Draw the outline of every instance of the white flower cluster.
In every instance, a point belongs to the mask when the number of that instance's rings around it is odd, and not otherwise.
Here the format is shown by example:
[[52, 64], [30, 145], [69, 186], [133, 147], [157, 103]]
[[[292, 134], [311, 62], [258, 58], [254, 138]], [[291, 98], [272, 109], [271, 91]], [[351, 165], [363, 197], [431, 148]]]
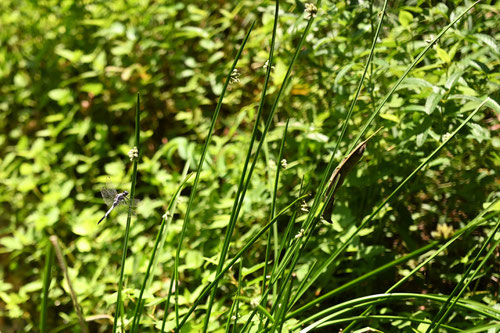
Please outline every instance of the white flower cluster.
[[309, 3], [305, 4], [305, 10], [306, 18], [309, 19], [313, 17], [316, 17], [316, 15], [318, 11], [317, 7], [313, 4], [312, 3]]
[[240, 74], [236, 68], [232, 71], [230, 78], [230, 83], [233, 84], [240, 82], [240, 78], [239, 80]]
[[298, 239], [303, 237], [305, 232], [304, 228], [303, 230], [302, 228], [299, 233], [295, 235], [295, 238]]
[[139, 152], [137, 147], [135, 147], [131, 149], [128, 153], [128, 155], [130, 159], [130, 161], [134, 161], [133, 160], [138, 158], [139, 156]]
[[286, 159], [282, 159], [281, 161], [281, 165], [283, 169], [286, 169], [287, 167], [287, 161]]
[[[265, 65], [264, 63], [263, 68], [267, 70], [269, 66], [269, 60], [266, 60]], [[271, 70], [274, 70], [275, 66], [271, 66]]]
[[309, 212], [309, 208], [306, 202], [304, 200], [301, 205], [301, 211], [303, 212], [307, 212], [305, 213]]

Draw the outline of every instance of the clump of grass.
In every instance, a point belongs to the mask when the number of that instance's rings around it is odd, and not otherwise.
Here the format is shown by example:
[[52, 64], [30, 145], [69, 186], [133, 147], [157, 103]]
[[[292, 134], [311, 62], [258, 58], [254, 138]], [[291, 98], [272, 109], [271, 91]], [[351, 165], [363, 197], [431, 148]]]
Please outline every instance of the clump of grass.
[[[208, 331], [219, 283], [224, 275], [236, 262], [241, 261], [236, 293], [226, 319], [226, 331], [236, 330], [247, 333], [257, 321], [259, 331], [296, 330], [307, 325], [305, 331], [349, 321], [346, 331], [352, 330], [358, 322], [369, 319], [388, 320], [412, 320], [428, 325], [428, 331], [435, 331], [441, 326], [452, 331], [456, 328], [443, 322], [450, 310], [456, 306], [496, 320], [500, 317], [497, 313], [487, 315], [483, 306], [474, 307], [459, 298], [468, 284], [464, 280], [473, 278], [471, 265], [456, 289], [448, 296], [423, 295], [412, 293], [394, 293], [392, 291], [417, 272], [417, 268], [383, 294], [377, 294], [349, 300], [324, 309], [311, 316], [302, 319], [305, 311], [342, 292], [355, 287], [386, 270], [437, 248], [436, 255], [446, 249], [452, 241], [440, 246], [440, 242], [435, 241], [337, 288], [293, 311], [299, 301], [331, 265], [338, 264], [341, 255], [355, 238], [400, 191], [458, 134], [485, 105], [494, 103], [488, 98], [484, 98], [473, 112], [390, 193], [344, 240], [322, 264], [311, 264], [301, 283], [297, 286], [294, 277], [298, 263], [306, 254], [312, 237], [325, 210], [323, 203], [331, 199], [331, 195], [324, 201], [324, 193], [333, 170], [336, 153], [347, 131], [349, 122], [363, 86], [366, 75], [373, 61], [375, 48], [382, 28], [388, 1], [385, 1], [364, 70], [347, 112], [339, 137], [307, 214], [300, 222], [296, 220], [296, 204], [309, 195], [302, 193], [289, 205], [276, 214], [276, 198], [279, 188], [279, 165], [274, 179], [269, 222], [256, 233], [232, 258], [228, 259], [229, 250], [236, 224], [258, 159], [278, 108], [279, 103], [290, 80], [294, 64], [302, 49], [306, 37], [312, 25], [315, 15], [307, 15], [308, 22], [298, 42], [257, 143], [257, 137], [273, 62], [273, 55], [278, 21], [279, 3], [276, 2], [274, 24], [264, 85], [250, 141], [243, 166], [213, 280], [205, 286], [181, 318], [179, 307], [179, 276], [180, 256], [190, 219], [190, 214], [197, 196], [197, 188], [206, 155], [228, 85], [240, 81], [236, 74], [236, 67], [255, 23], [252, 23], [227, 74], [225, 83], [218, 101], [202, 151], [178, 241], [173, 268], [173, 275], [168, 288], [161, 328], [164, 332], [172, 292], [174, 291], [175, 331], [180, 332], [193, 313], [207, 296], [202, 332]], [[243, 264], [241, 258], [255, 242], [266, 233], [267, 238], [260, 297], [254, 300], [241, 296]], [[443, 305], [433, 320], [411, 318], [404, 316], [383, 316], [370, 314], [376, 306], [395, 301], [406, 301], [418, 298]], [[477, 2], [468, 7], [437, 35], [411, 63], [361, 127], [344, 156], [348, 155], [370, 128], [374, 120], [402, 82], [444, 34], [475, 6]], [[132, 332], [138, 332], [144, 304], [143, 297], [155, 265], [155, 260], [165, 231], [166, 219], [163, 218], [136, 303], [132, 323]], [[115, 332], [117, 318], [122, 305], [121, 298], [122, 283], [130, 222], [130, 214], [127, 221], [114, 327]], [[293, 208], [283, 239], [278, 241], [277, 219]], [[287, 121], [284, 130], [278, 155], [281, 162], [286, 145]], [[131, 193], [133, 199], [138, 161], [134, 161], [134, 166]], [[136, 142], [138, 147], [139, 101], [139, 96], [137, 101]], [[480, 253], [484, 252], [498, 228], [498, 223], [489, 239], [484, 243]], [[456, 234], [453, 241], [472, 226], [478, 227], [479, 216], [468, 228]], [[179, 187], [169, 205], [169, 212], [179, 192], [185, 184], [186, 179]], [[340, 318], [349, 312], [361, 310], [362, 315]], [[238, 314], [244, 315], [245, 323], [239, 323]], [[480, 263], [479, 268], [492, 253], [491, 250]], [[417, 267], [421, 267], [436, 256], [432, 256]], [[271, 251], [275, 255], [270, 268]], [[262, 316], [254, 320], [257, 313]], [[473, 263], [479, 261], [479, 254]], [[485, 209], [480, 217], [487, 213]]]

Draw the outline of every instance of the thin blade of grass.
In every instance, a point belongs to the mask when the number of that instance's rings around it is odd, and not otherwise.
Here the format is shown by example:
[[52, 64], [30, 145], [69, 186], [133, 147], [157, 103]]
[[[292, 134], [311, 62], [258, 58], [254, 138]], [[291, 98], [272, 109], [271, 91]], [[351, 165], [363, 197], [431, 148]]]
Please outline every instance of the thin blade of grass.
[[[228, 319], [226, 323], [226, 333], [234, 332], [236, 329], [238, 318], [239, 301], [238, 296], [240, 296], [241, 292], [242, 281], [243, 271], [243, 262], [241, 259], [239, 263], [238, 279], [238, 283], [237, 290], [235, 294], [234, 300], [228, 315]], [[231, 325], [231, 321], [233, 321], [232, 327]], [[234, 321], [233, 319], [234, 316]]]
[[[154, 271], [158, 264], [158, 260], [161, 255], [168, 233], [169, 228], [173, 218], [174, 213], [176, 209], [178, 201], [178, 193], [176, 192], [172, 198], [177, 197], [177, 198], [173, 203], [172, 207], [167, 209], [167, 220], [165, 229], [166, 231], [162, 235], [159, 246], [158, 254], [155, 256], [152, 268], [152, 271], [148, 280], [146, 287], [147, 289], [150, 286], [154, 277]], [[192, 174], [187, 175], [190, 167], [190, 163], [189, 160], [185, 163], [183, 171], [181, 175], [181, 179], [186, 179], [191, 178]], [[170, 202], [169, 204], [167, 207], [170, 207]]]
[[178, 299], [178, 272], [180, 252], [182, 248], [182, 244], [186, 233], [187, 227], [190, 221], [190, 214], [196, 193], [200, 175], [204, 162], [207, 150], [211, 140], [215, 126], [215, 124], [219, 114], [224, 96], [230, 81], [231, 75], [236, 67], [236, 66], [255, 24], [255, 21], [253, 21], [239, 49], [231, 67], [228, 73], [212, 119], [207, 137], [204, 144], [193, 186], [189, 199], [187, 207], [184, 221], [180, 235], [174, 263], [174, 271], [175, 297], [176, 325], [176, 331], [178, 332], [180, 328], [179, 326], [178, 305], [177, 301]]
[[[285, 142], [289, 123], [289, 117], [286, 122], [280, 146], [280, 148], [276, 165], [277, 170], [275, 175], [273, 192], [272, 196], [271, 219], [274, 218], [276, 207], [276, 199], [278, 188], [279, 181], [281, 160], [282, 160]], [[268, 265], [270, 253], [271, 243], [271, 232], [269, 232], [267, 242], [265, 258], [265, 264], [263, 273], [262, 292], [266, 289], [266, 285], [268, 269]], [[278, 259], [278, 253], [279, 249], [278, 236], [277, 224], [274, 224], [273, 228], [274, 240], [274, 258], [273, 271], [276, 264], [276, 260]], [[264, 298], [264, 304], [266, 301]]]
[[[125, 262], [128, 250], [128, 244], [130, 228], [131, 219], [132, 213], [131, 206], [134, 201], [135, 195], [135, 191], [137, 176], [137, 167], [140, 154], [139, 145], [140, 147], [140, 95], [138, 92], [137, 97], [136, 107], [135, 128], [135, 148], [138, 149], [138, 157], [133, 159], [133, 169], [131, 178], [132, 178], [130, 194], [129, 207], [127, 217], [126, 227], [123, 246], [118, 290], [116, 303], [115, 308], [116, 308], [115, 312], [113, 327], [113, 333], [115, 333], [117, 328], [117, 320], [120, 312], [122, 300], [121, 296], [123, 285], [123, 279], [125, 267]], [[122, 329], [126, 329], [123, 326]]]
[[[161, 223], [149, 262], [142, 286], [138, 297], [133, 319], [132, 322], [132, 327], [131, 331], [132, 333], [136, 332], [139, 326], [142, 313], [142, 309], [144, 305], [142, 298], [153, 266], [154, 259], [157, 257], [156, 254], [159, 248], [160, 241], [163, 237], [166, 221], [171, 219], [167, 216], [164, 216]], [[172, 209], [177, 200], [179, 194], [184, 187], [187, 182], [192, 175], [193, 174], [189, 174], [182, 182], [177, 189], [174, 195], [171, 199], [166, 212], [171, 212]]]
[[51, 243], [47, 243], [45, 259], [45, 264], [43, 276], [42, 299], [41, 305], [40, 318], [40, 332], [44, 333], [47, 332], [47, 321], [48, 299], [48, 294], [50, 289], [51, 277], [52, 268], [54, 260], [54, 247]]
[[86, 333], [88, 332], [88, 328], [86, 324], [75, 292], [70, 278], [68, 272], [67, 265], [61, 250], [59, 246], [57, 236], [54, 235], [49, 238], [54, 248], [55, 252], [58, 262], [68, 286], [73, 305], [79, 321], [81, 332]]

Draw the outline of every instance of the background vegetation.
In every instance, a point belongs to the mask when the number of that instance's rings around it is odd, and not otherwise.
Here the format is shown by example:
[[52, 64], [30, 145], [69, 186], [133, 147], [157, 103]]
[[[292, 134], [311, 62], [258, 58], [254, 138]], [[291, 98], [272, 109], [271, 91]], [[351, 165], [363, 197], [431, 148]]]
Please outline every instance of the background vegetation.
[[[102, 224], [96, 225], [106, 210], [98, 193], [108, 177], [127, 190], [132, 170], [127, 153], [134, 145], [136, 94], [141, 92], [141, 137], [135, 197], [142, 199], [137, 217], [132, 219], [123, 293], [125, 325], [128, 329], [164, 212], [188, 171], [196, 171], [214, 110], [237, 52], [252, 22], [256, 22], [236, 68], [241, 75], [226, 92], [200, 178], [181, 250], [178, 287], [180, 316], [186, 313], [215, 273], [252, 132], [265, 79], [275, 15], [274, 1], [152, 1], [2, 0], [0, 6], [0, 326], [3, 332], [35, 331], [40, 326], [43, 274], [50, 235], [57, 235], [83, 315], [91, 332], [110, 332], [113, 323], [126, 217], [114, 214]], [[329, 265], [289, 312], [365, 274], [464, 228], [499, 195], [500, 108], [498, 104], [500, 79], [499, 4], [483, 0], [441, 38], [410, 73], [378, 113], [371, 128], [384, 128], [368, 144], [363, 158], [338, 191], [332, 225], [319, 221], [293, 272], [292, 294], [307, 277], [315, 262], [318, 268], [423, 160], [431, 154], [486, 97], [492, 98], [453, 140], [375, 215], [374, 219], [355, 236], [344, 253]], [[271, 218], [276, 170], [281, 169], [275, 211], [280, 211], [305, 192], [309, 197], [279, 218], [274, 240], [282, 241], [289, 218], [295, 213], [295, 226], [289, 237], [299, 233], [334, 150], [337, 164], [390, 90], [421, 51], [472, 2], [413, 1], [389, 3], [364, 85], [338, 149], [334, 149], [360, 81], [384, 3], [363, 1], [324, 1], [305, 37], [258, 160], [234, 231], [229, 259]], [[497, 214], [463, 236], [399, 287], [398, 292], [450, 295], [498, 221]], [[181, 193], [148, 289], [141, 324], [143, 331], [160, 329], [177, 246], [193, 184], [192, 178]], [[224, 331], [236, 290], [249, 300], [260, 297], [267, 239], [264, 235], [242, 257], [242, 270], [236, 266], [220, 280], [208, 331]], [[265, 123], [301, 37], [310, 21], [304, 14], [304, 2], [281, 0], [272, 72], [256, 139], [261, 139]], [[319, 311], [341, 302], [384, 292], [434, 252], [430, 250], [391, 267], [289, 318], [283, 329], [297, 330], [297, 323]], [[63, 270], [54, 264], [48, 297], [47, 326], [52, 331], [81, 331]], [[500, 311], [498, 303], [498, 247], [486, 261], [462, 297]], [[440, 308], [426, 299], [408, 299], [384, 302], [373, 312], [431, 320]], [[420, 322], [374, 318], [356, 325], [394, 332], [426, 331]], [[452, 326], [465, 330], [494, 320], [467, 310], [452, 310]], [[202, 331], [203, 306], [191, 316], [184, 330]], [[239, 331], [253, 310], [252, 303], [240, 299]], [[284, 169], [278, 155], [286, 121], [290, 120], [282, 155], [288, 165]], [[166, 329], [175, 328], [175, 313], [170, 308]], [[350, 323], [343, 322], [324, 329], [337, 331]], [[356, 316], [365, 308], [345, 316]]]

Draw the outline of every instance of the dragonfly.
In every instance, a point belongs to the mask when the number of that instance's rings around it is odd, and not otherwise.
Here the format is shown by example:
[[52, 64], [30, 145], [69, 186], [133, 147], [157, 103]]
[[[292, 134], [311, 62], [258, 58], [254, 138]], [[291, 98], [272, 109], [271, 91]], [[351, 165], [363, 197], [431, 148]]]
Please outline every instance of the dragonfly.
[[131, 204], [128, 191], [124, 191], [120, 193], [109, 183], [100, 191], [104, 201], [109, 208], [105, 215], [101, 218], [97, 224], [99, 224], [108, 217], [109, 214], [117, 207], [121, 208], [125, 208], [129, 207], [130, 213], [135, 215], [135, 210], [138, 205], [140, 201], [135, 198]]

